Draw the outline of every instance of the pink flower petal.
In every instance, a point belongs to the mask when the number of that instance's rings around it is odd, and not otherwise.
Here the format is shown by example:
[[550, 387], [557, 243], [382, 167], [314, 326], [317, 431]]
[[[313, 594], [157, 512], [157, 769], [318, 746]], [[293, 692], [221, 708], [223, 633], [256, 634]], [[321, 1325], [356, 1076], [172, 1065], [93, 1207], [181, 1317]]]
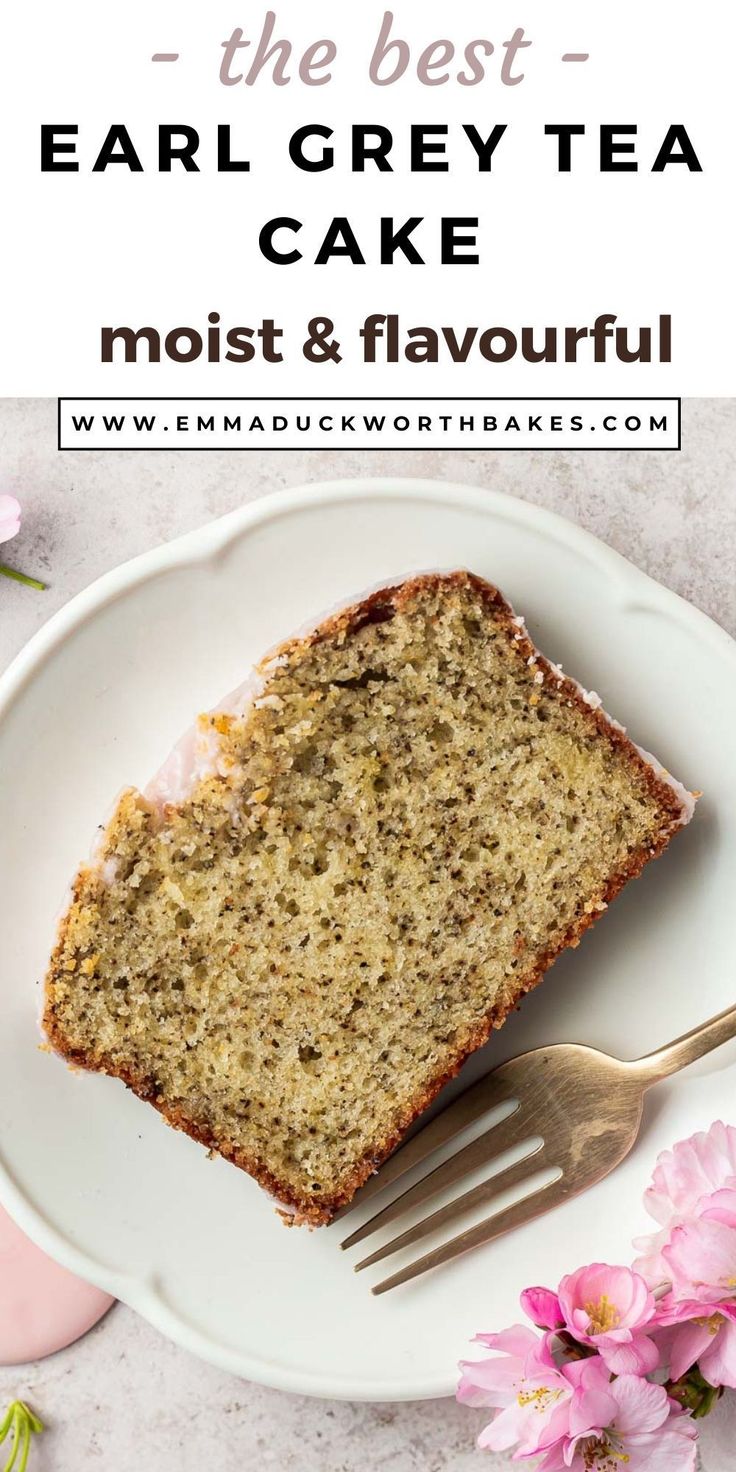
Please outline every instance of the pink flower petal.
[[8, 494], [0, 494], [0, 544], [10, 541], [19, 532], [21, 521], [21, 508], [16, 498]]
[[[483, 1404], [500, 1407], [515, 1398], [517, 1387], [523, 1371], [523, 1362], [512, 1358], [499, 1357], [475, 1362], [467, 1361], [461, 1363], [461, 1376], [458, 1397], [468, 1402], [472, 1393], [474, 1399], [473, 1404]], [[479, 1401], [478, 1396], [484, 1397]]]
[[730, 1319], [724, 1319], [716, 1334], [712, 1336], [709, 1346], [699, 1357], [699, 1366], [706, 1379], [714, 1386], [724, 1386], [736, 1390], [736, 1322]]
[[526, 1325], [516, 1324], [502, 1331], [495, 1333], [480, 1333], [475, 1336], [475, 1342], [483, 1344], [486, 1348], [494, 1350], [504, 1354], [514, 1355], [522, 1359], [540, 1343], [539, 1336]]
[[562, 1447], [558, 1445], [550, 1448], [537, 1465], [535, 1472], [566, 1472], [566, 1465], [563, 1454]]
[[[689, 1417], [682, 1415], [671, 1419], [662, 1429], [652, 1433], [630, 1436], [626, 1442], [626, 1453], [629, 1459], [626, 1465], [626, 1472], [694, 1472], [697, 1464], [697, 1444], [698, 1434], [696, 1425]], [[610, 1472], [610, 1466], [608, 1469], [603, 1461], [600, 1465], [600, 1472]]]
[[516, 1445], [518, 1438], [518, 1407], [515, 1402], [512, 1406], [500, 1412], [489, 1425], [484, 1428], [479, 1435], [477, 1444], [482, 1450], [505, 1451]]
[[569, 1435], [572, 1439], [595, 1432], [597, 1435], [616, 1413], [617, 1403], [612, 1393], [610, 1372], [597, 1356], [578, 1361], [571, 1361], [563, 1367], [562, 1373], [573, 1388], [574, 1393], [569, 1410]]
[[569, 1433], [573, 1438], [594, 1433], [599, 1435], [614, 1417], [617, 1410], [617, 1403], [608, 1389], [594, 1387], [587, 1390], [582, 1390], [573, 1400], [569, 1415]]
[[721, 1189], [704, 1198], [700, 1204], [700, 1214], [704, 1220], [715, 1220], [736, 1229], [736, 1183], [729, 1183]]
[[665, 1387], [653, 1384], [637, 1376], [625, 1375], [613, 1382], [613, 1391], [618, 1409], [612, 1424], [623, 1437], [635, 1433], [655, 1431], [667, 1421], [670, 1414], [670, 1403]]
[[730, 1297], [736, 1288], [736, 1231], [720, 1222], [700, 1219], [674, 1229], [669, 1244], [662, 1253], [677, 1291], [682, 1285], [697, 1299], [721, 1295]]
[[[650, 1235], [643, 1235], [633, 1239], [633, 1246], [639, 1255], [633, 1263], [633, 1269], [641, 1275], [650, 1288], [656, 1288], [667, 1279], [667, 1269], [661, 1254], [669, 1239], [669, 1227]], [[681, 1223], [684, 1218], [674, 1217], [673, 1225]]]
[[673, 1380], [678, 1380], [692, 1367], [711, 1346], [713, 1338], [712, 1331], [707, 1322], [690, 1320], [677, 1327], [673, 1335], [670, 1351], [670, 1374]]
[[564, 1320], [558, 1296], [550, 1290], [542, 1287], [534, 1287], [524, 1290], [520, 1300], [522, 1309], [532, 1322], [541, 1328], [552, 1330], [563, 1326]]
[[643, 1376], [651, 1374], [660, 1363], [660, 1352], [654, 1341], [645, 1334], [634, 1334], [628, 1343], [612, 1343], [612, 1338], [599, 1344], [599, 1351], [601, 1358], [609, 1370], [616, 1375], [632, 1374]]

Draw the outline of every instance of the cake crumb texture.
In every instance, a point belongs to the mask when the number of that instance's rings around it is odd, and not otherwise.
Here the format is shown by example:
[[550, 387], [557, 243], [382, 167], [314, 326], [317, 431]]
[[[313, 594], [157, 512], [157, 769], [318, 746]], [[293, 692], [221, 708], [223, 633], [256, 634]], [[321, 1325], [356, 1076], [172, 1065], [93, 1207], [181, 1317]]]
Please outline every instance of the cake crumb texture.
[[217, 751], [216, 771], [198, 780], [185, 800], [160, 810], [132, 789], [122, 795], [93, 866], [79, 871], [46, 981], [44, 1028], [52, 1047], [74, 1064], [116, 1076], [197, 1140], [251, 1173], [302, 1222], [325, 1223], [396, 1145], [411, 1122], [525, 994], [686, 820], [681, 800], [616, 726], [535, 649], [499, 592], [467, 572], [413, 578], [343, 611], [263, 664], [265, 688], [246, 714], [202, 716]]

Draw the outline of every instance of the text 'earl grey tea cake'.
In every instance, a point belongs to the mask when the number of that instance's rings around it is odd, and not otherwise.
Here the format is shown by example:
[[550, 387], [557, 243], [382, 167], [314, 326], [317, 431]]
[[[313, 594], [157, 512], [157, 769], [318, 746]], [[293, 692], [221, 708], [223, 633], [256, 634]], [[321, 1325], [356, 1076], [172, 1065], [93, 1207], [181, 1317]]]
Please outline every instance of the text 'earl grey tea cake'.
[[568, 679], [539, 654], [501, 594], [477, 577], [461, 572], [417, 577], [376, 593], [287, 644], [263, 663], [241, 699], [203, 717], [145, 796], [131, 789], [122, 795], [92, 864], [79, 871], [47, 976], [44, 1025], [51, 1046], [75, 1065], [114, 1075], [159, 1109], [168, 1121], [254, 1175], [299, 1222], [324, 1223], [356, 1192], [442, 1086], [548, 969], [691, 817], [693, 801]]

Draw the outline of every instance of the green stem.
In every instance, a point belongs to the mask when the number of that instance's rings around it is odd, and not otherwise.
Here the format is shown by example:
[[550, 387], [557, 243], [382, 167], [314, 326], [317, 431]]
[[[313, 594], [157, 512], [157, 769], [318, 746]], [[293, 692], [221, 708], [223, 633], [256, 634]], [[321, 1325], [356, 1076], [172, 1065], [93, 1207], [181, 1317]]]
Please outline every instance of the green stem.
[[46, 584], [3, 564], [0, 564], [0, 574], [25, 585], [42, 591], [46, 590]]
[[723, 1393], [723, 1387], [715, 1387], [709, 1386], [706, 1392], [704, 1392], [701, 1404], [693, 1411], [693, 1418], [702, 1418], [706, 1416], [711, 1412]]
[[4, 1472], [14, 1472], [17, 1463], [17, 1472], [26, 1472], [30, 1450], [32, 1436], [43, 1431], [43, 1425], [40, 1421], [24, 1402], [14, 1401], [0, 1424], [0, 1444], [4, 1441], [8, 1433], [12, 1434], [13, 1442], [9, 1459], [6, 1463]]
[[701, 1373], [696, 1364], [676, 1382], [668, 1381], [666, 1387], [668, 1394], [687, 1412], [695, 1419], [703, 1418], [709, 1414], [723, 1393], [723, 1387], [713, 1387]]

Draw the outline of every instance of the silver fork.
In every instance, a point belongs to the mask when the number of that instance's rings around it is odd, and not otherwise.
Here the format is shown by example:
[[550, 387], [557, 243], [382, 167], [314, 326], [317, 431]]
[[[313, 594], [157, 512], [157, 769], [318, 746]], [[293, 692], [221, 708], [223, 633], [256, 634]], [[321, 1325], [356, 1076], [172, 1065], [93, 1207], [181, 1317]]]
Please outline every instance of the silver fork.
[[555, 1045], [529, 1052], [511, 1060], [477, 1082], [394, 1153], [335, 1220], [369, 1201], [497, 1106], [512, 1103], [511, 1112], [377, 1212], [341, 1243], [343, 1249], [352, 1247], [494, 1160], [512, 1147], [530, 1146], [522, 1157], [393, 1238], [356, 1264], [357, 1272], [409, 1246], [508, 1189], [525, 1184], [538, 1170], [555, 1171], [554, 1178], [414, 1261], [372, 1288], [374, 1294], [384, 1293], [543, 1214], [600, 1181], [618, 1165], [633, 1147], [639, 1132], [645, 1093], [650, 1087], [736, 1036], [736, 1005], [663, 1048], [638, 1060], [624, 1062], [583, 1045]]

